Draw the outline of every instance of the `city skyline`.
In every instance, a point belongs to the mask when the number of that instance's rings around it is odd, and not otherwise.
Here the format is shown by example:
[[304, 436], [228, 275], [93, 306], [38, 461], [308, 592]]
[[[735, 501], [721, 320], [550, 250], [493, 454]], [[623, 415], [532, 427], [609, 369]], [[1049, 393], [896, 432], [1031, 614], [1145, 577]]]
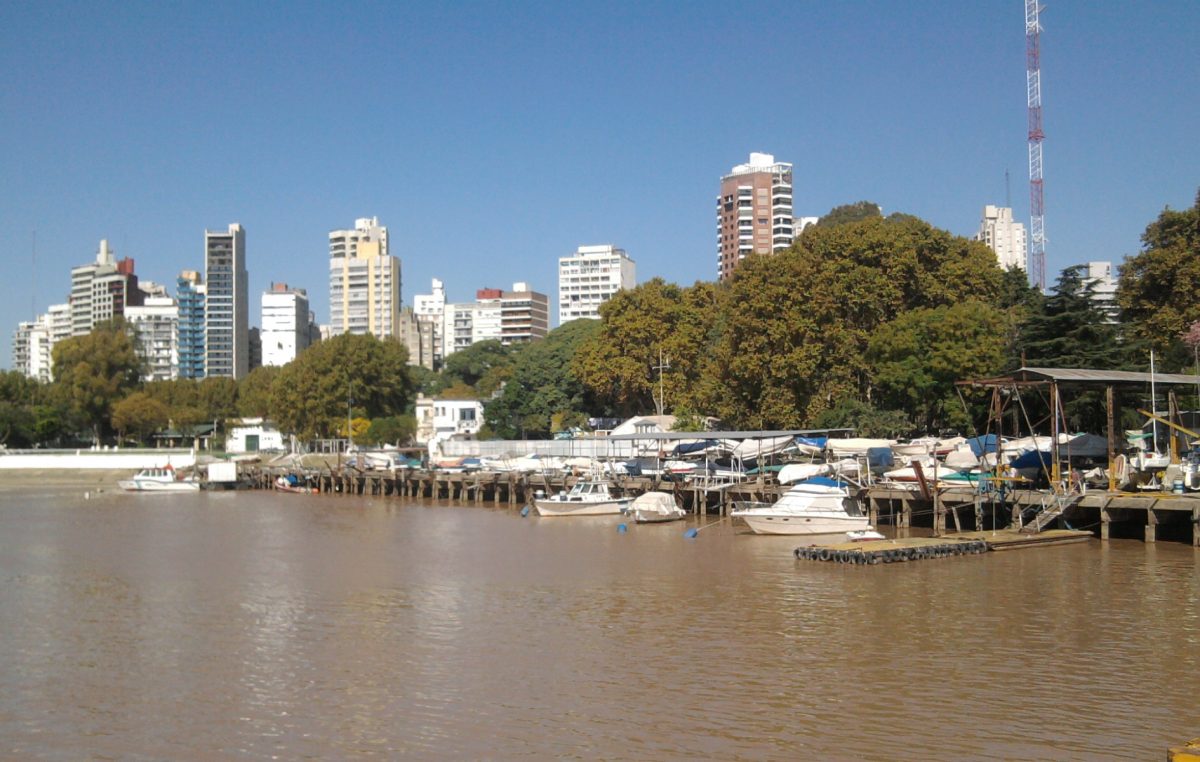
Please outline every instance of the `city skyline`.
[[[0, 93], [0, 144], [7, 180], [0, 189], [0, 221], [9, 233], [4, 259], [12, 274], [0, 289], [4, 368], [11, 367], [12, 330], [68, 297], [70, 269], [91, 260], [99, 240], [108, 239], [116, 257], [136, 259], [139, 277], [171, 285], [182, 270], [203, 269], [202, 232], [238, 221], [246, 228], [251, 322], [261, 313], [261, 295], [274, 280], [307, 289], [319, 322], [329, 323], [328, 233], [361, 216], [376, 216], [391, 229], [391, 253], [401, 260], [405, 305], [435, 277], [446, 282], [448, 302], [466, 302], [475, 290], [524, 280], [540, 293], [555, 294], [557, 260], [592, 241], [617, 241], [639, 265], [639, 282], [658, 276], [682, 284], [714, 279], [713, 208], [722, 175], [757, 151], [794, 165], [794, 215], [811, 217], [864, 198], [971, 238], [984, 205], [1006, 206], [1004, 172], [1010, 172], [1013, 215], [1027, 225], [1024, 34], [1019, 2], [976, 7], [947, 3], [806, 5], [762, 4], [748, 13], [712, 3], [675, 7], [514, 5], [464, 8], [374, 8], [369, 15], [321, 5], [278, 16], [269, 8], [229, 6], [233, 13], [211, 13], [202, 6], [4, 6], [0, 54], [8, 78]], [[1137, 253], [1140, 234], [1165, 206], [1188, 207], [1200, 182], [1200, 160], [1193, 148], [1200, 70], [1192, 43], [1200, 29], [1200, 7], [1166, 2], [1129, 12], [1127, 4], [1063, 2], [1043, 14], [1042, 63], [1045, 122], [1047, 283], [1065, 266]], [[358, 34], [365, 26], [390, 44], [342, 49], [319, 46], [324, 38]], [[350, 122], [336, 104], [359, 95], [365, 105]], [[772, 109], [722, 108], [770, 101]]]

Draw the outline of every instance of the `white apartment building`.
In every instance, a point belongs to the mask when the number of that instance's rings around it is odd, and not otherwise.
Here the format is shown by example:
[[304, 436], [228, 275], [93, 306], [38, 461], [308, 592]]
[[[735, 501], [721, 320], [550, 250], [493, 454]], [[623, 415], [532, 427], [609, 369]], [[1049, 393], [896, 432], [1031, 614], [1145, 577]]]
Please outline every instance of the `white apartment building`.
[[479, 299], [475, 302], [459, 304], [447, 304], [444, 311], [443, 340], [443, 358], [459, 350], [464, 349], [477, 342], [492, 339], [501, 340], [501, 304], [500, 297]]
[[1092, 261], [1087, 263], [1087, 271], [1083, 278], [1084, 283], [1091, 286], [1092, 292], [1092, 298], [1096, 305], [1107, 317], [1106, 322], [1115, 324], [1118, 320], [1120, 309], [1116, 300], [1118, 283], [1113, 273], [1113, 264], [1109, 261]]
[[291, 288], [285, 283], [273, 283], [270, 289], [262, 294], [261, 332], [262, 362], [263, 366], [283, 366], [295, 359], [299, 353], [309, 346], [311, 316], [307, 294], [304, 289]]
[[719, 195], [717, 199], [718, 275], [721, 280], [729, 278], [739, 263], [749, 255], [785, 251], [794, 241], [792, 164], [776, 161], [774, 155], [754, 152], [747, 163], [733, 167], [728, 175], [721, 178]]
[[980, 228], [974, 240], [984, 242], [995, 252], [1000, 266], [1005, 269], [1019, 268], [1026, 271], [1028, 254], [1026, 232], [1023, 224], [1014, 220], [1011, 208], [985, 205]]
[[134, 328], [136, 335], [136, 349], [145, 366], [144, 381], [167, 381], [178, 377], [179, 360], [178, 345], [179, 309], [173, 297], [163, 296], [145, 296], [142, 306], [129, 306], [126, 310], [126, 319]]
[[334, 230], [329, 233], [330, 334], [373, 335], [379, 337], [400, 337], [401, 283], [401, 265], [398, 258], [390, 255], [387, 227], [379, 225], [377, 217], [357, 219], [353, 230]]
[[245, 262], [245, 232], [240, 224], [232, 223], [226, 231], [205, 231], [205, 277], [206, 285], [205, 310], [205, 377], [225, 377], [239, 379], [248, 374], [250, 367], [250, 341], [248, 319], [248, 275]]
[[52, 346], [50, 318], [49, 314], [43, 314], [33, 321], [21, 321], [13, 334], [12, 349], [13, 369], [28, 377], [48, 384], [52, 379]]
[[445, 329], [446, 299], [443, 281], [434, 277], [431, 282], [431, 294], [418, 294], [413, 297], [413, 314], [419, 323], [431, 325], [428, 331], [430, 335], [432, 351], [432, 369], [440, 369], [445, 355]]
[[620, 290], [633, 288], [636, 284], [636, 264], [623, 250], [610, 245], [579, 246], [575, 254], [559, 258], [558, 291], [558, 325], [580, 318], [599, 319], [599, 307]]
[[89, 334], [97, 323], [124, 315], [126, 306], [139, 304], [141, 299], [132, 259], [115, 260], [106, 240], [101, 240], [95, 261], [71, 269], [70, 313], [71, 317], [71, 335], [79, 336]]

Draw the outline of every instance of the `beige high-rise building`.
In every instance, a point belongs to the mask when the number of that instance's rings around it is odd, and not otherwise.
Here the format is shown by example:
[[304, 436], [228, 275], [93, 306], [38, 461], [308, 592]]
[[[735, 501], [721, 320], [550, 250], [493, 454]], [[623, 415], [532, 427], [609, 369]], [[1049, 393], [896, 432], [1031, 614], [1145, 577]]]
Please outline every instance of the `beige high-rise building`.
[[721, 179], [721, 189], [717, 201], [718, 243], [718, 276], [721, 281], [729, 278], [739, 263], [751, 254], [770, 253], [785, 250], [791, 246], [794, 238], [792, 164], [775, 161], [774, 155], [751, 152], [748, 163], [733, 167], [730, 173]]
[[361, 335], [368, 334], [380, 337], [400, 337], [401, 267], [399, 258], [389, 255], [387, 228], [379, 225], [378, 218], [359, 218], [353, 230], [334, 230], [329, 233], [330, 267], [330, 336], [346, 333]]
[[1011, 208], [986, 205], [984, 209], [980, 229], [974, 239], [987, 244], [996, 254], [1000, 266], [1005, 269], [1019, 268], [1026, 271], [1028, 254], [1026, 232], [1024, 225], [1014, 220]]

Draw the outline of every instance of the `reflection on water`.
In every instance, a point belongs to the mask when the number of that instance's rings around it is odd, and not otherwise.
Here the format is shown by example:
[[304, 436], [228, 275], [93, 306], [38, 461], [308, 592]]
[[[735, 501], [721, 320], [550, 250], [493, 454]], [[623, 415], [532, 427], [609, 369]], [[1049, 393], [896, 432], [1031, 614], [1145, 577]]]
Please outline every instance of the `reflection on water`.
[[60, 494], [51, 500], [7, 490], [0, 498], [0, 735], [4, 757], [340, 757], [365, 752], [463, 757], [758, 758], [1054, 759], [1162, 757], [1169, 745], [1200, 734], [1199, 567], [1191, 547], [1123, 541], [873, 567], [796, 562], [791, 556], [796, 538], [753, 536], [722, 522], [684, 540], [685, 524], [634, 526], [618, 534], [616, 517], [537, 519], [509, 510], [362, 499], [256, 493], [166, 496]]

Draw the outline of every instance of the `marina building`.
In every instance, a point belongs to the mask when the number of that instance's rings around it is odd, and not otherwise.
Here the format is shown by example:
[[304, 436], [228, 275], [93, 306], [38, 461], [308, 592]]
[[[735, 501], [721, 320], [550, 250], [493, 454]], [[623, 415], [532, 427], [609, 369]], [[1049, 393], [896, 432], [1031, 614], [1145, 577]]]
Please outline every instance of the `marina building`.
[[387, 227], [379, 225], [378, 218], [357, 218], [354, 229], [330, 231], [329, 239], [330, 334], [373, 335], [382, 338], [399, 336], [400, 329], [399, 320], [401, 304], [401, 266], [398, 258], [390, 255]]
[[261, 330], [262, 362], [263, 366], [283, 366], [295, 359], [299, 353], [309, 346], [312, 320], [306, 290], [297, 288], [289, 288], [286, 283], [273, 283], [270, 289], [262, 294]]
[[249, 372], [250, 362], [248, 311], [248, 275], [245, 262], [245, 232], [240, 224], [232, 223], [226, 231], [205, 231], [205, 279], [207, 287], [205, 303], [205, 376], [240, 379]]
[[598, 319], [600, 306], [620, 290], [633, 288], [636, 284], [636, 263], [621, 249], [608, 244], [604, 245], [579, 246], [574, 255], [559, 258], [558, 287], [559, 325], [580, 318]]
[[790, 247], [794, 239], [792, 164], [776, 161], [772, 154], [751, 153], [747, 163], [733, 167], [728, 175], [721, 178], [720, 193], [717, 199], [718, 276], [721, 281], [729, 278], [739, 263], [751, 254], [779, 252]]
[[1011, 207], [984, 206], [980, 228], [974, 239], [988, 245], [996, 254], [998, 262], [1003, 269], [1019, 268], [1025, 271], [1028, 256], [1026, 233], [1024, 225], [1014, 220]]

